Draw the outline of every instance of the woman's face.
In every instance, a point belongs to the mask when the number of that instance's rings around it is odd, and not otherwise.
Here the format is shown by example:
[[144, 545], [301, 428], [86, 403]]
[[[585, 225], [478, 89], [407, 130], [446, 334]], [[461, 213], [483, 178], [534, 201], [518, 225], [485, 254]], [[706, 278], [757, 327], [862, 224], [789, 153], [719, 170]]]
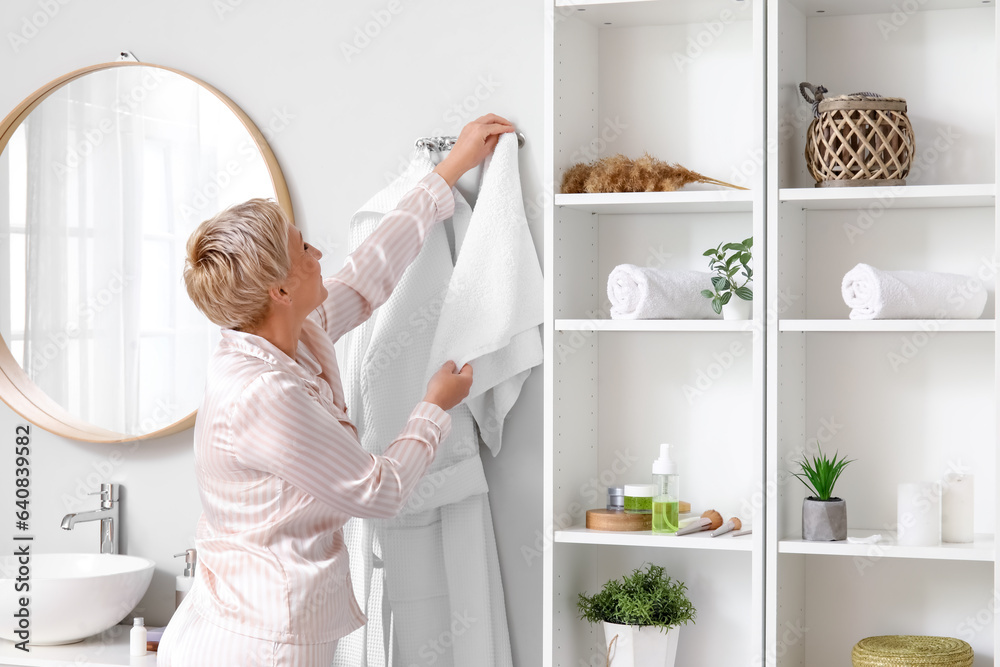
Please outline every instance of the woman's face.
[[319, 261], [323, 255], [319, 250], [305, 242], [299, 229], [289, 224], [288, 229], [288, 246], [291, 269], [286, 284], [286, 288], [297, 311], [307, 314], [319, 307], [327, 297], [328, 292], [324, 285]]

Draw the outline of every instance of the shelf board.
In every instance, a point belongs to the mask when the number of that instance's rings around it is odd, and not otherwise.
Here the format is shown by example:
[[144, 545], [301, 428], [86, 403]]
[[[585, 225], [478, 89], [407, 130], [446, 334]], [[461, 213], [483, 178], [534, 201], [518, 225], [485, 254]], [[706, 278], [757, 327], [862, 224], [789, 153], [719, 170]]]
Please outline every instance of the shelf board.
[[882, 535], [882, 540], [876, 544], [854, 544], [846, 542], [816, 542], [792, 538], [779, 540], [778, 553], [787, 553], [863, 557], [871, 558], [875, 562], [882, 558], [899, 558], [949, 560], [984, 561], [991, 562], [995, 560], [995, 543], [992, 535], [976, 535], [973, 544], [958, 544], [944, 543], [939, 546], [921, 547], [899, 546], [888, 532], [876, 530], [848, 530], [848, 537], [865, 537], [876, 533]]
[[598, 545], [717, 550], [736, 551], [752, 551], [752, 535], [735, 536], [725, 535], [715, 538], [711, 537], [710, 531], [680, 536], [668, 534], [654, 534], [650, 531], [599, 531], [582, 528], [571, 528], [555, 531], [554, 540], [559, 543], [593, 544]]
[[779, 190], [779, 201], [783, 204], [800, 205], [803, 210], [838, 210], [866, 208], [874, 204], [891, 209], [952, 207], [989, 207], [995, 205], [996, 189], [995, 184], [971, 184], [967, 185], [935, 185], [890, 187], [884, 186], [828, 188], [783, 188]]
[[754, 194], [750, 191], [732, 190], [690, 190], [690, 191], [594, 194], [555, 194], [555, 205], [598, 214], [676, 213], [751, 212]]
[[779, 331], [798, 332], [906, 332], [910, 331], [921, 332], [994, 332], [996, 328], [995, 320], [989, 319], [963, 320], [959, 319], [937, 320], [860, 320], [838, 319], [786, 319], [779, 321]]
[[[851, 15], [861, 15], [891, 13], [899, 10], [899, 0], [838, 0], [834, 3], [827, 0], [789, 0], [792, 5], [809, 18], [818, 16], [817, 12], [822, 11], [824, 17]], [[992, 7], [992, 5], [984, 5], [982, 0], [922, 0], [916, 5], [920, 11], [937, 10]]]
[[585, 319], [556, 319], [554, 323], [555, 331], [589, 331], [652, 332], [753, 332], [753, 320], [607, 320]]
[[573, 0], [556, 0], [556, 11], [559, 16], [571, 15], [602, 29], [655, 25], [663, 25], [719, 21], [724, 12], [729, 12], [730, 20], [750, 20], [752, 16], [752, 2], [735, 3], [731, 0], [699, 0], [695, 2], [678, 2], [674, 0], [607, 0], [600, 2]]

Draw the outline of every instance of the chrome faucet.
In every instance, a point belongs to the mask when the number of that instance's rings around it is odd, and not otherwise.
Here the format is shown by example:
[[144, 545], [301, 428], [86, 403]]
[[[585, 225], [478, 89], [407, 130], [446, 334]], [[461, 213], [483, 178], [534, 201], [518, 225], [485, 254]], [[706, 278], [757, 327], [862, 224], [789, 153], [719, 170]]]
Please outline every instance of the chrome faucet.
[[72, 530], [77, 523], [93, 521], [100, 519], [101, 525], [101, 553], [118, 554], [119, 510], [119, 498], [120, 484], [101, 484], [101, 491], [92, 493], [87, 495], [101, 495], [100, 509], [93, 511], [67, 514], [62, 520], [61, 527], [66, 530]]

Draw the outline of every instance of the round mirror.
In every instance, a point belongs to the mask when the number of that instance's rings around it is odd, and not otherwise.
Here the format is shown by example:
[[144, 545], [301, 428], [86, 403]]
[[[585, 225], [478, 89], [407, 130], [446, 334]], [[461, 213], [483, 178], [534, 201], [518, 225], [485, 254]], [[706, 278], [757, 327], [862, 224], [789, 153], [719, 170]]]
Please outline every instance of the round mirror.
[[187, 237], [200, 222], [230, 205], [253, 197], [274, 198], [291, 218], [290, 198], [278, 165], [261, 132], [231, 100], [201, 81], [170, 68], [121, 61], [82, 69], [49, 83], [23, 102], [0, 125], [0, 393], [3, 400], [27, 420], [58, 435], [89, 441], [116, 442], [171, 433], [190, 427], [203, 394], [208, 361], [220, 333], [190, 302], [182, 278]]

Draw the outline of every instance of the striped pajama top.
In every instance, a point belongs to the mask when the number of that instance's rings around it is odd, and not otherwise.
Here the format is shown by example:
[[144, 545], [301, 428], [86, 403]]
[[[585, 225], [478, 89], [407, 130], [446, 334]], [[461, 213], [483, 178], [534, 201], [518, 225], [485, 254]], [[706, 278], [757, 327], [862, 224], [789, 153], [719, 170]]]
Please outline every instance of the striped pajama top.
[[442, 177], [431, 172], [383, 219], [378, 228], [347, 260], [344, 267], [325, 283], [330, 296], [304, 324], [294, 360], [262, 337], [226, 329], [210, 363], [205, 399], [196, 419], [194, 442], [196, 471], [203, 510], [196, 532], [199, 565], [191, 594], [197, 612], [216, 625], [248, 636], [295, 645], [333, 641], [361, 626], [365, 620], [352, 590], [342, 527], [352, 517], [394, 517], [423, 475], [451, 426], [450, 416], [434, 404], [419, 402], [399, 436], [377, 457], [362, 449], [355, 428], [348, 418], [333, 342], [363, 321], [388, 298], [407, 266], [415, 259], [431, 226], [452, 215], [455, 199]]

